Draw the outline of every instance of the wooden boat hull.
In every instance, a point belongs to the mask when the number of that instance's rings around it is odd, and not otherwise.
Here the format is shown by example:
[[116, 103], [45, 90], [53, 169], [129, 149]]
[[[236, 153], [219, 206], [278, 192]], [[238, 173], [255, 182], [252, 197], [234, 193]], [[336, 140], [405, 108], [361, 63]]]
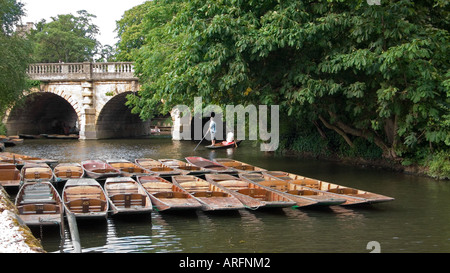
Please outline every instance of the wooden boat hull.
[[139, 175], [146, 175], [150, 174], [150, 171], [136, 164], [126, 160], [107, 160], [107, 163], [112, 166], [112, 167], [117, 169], [120, 170], [123, 176], [131, 177], [135, 177]]
[[263, 187], [277, 192], [283, 195], [296, 202], [298, 207], [313, 206], [328, 206], [339, 205], [347, 201], [346, 200], [337, 195], [324, 192], [304, 187], [302, 185], [292, 184], [287, 181], [281, 180], [276, 179], [264, 173], [254, 173], [244, 174], [245, 173], [238, 175], [242, 178], [257, 184]]
[[105, 182], [104, 189], [107, 196], [109, 200], [111, 210], [113, 215], [123, 215], [150, 214], [152, 211], [152, 203], [144, 188], [136, 181], [129, 177], [117, 177], [115, 178], [107, 178]]
[[[208, 149], [221, 149], [236, 148], [235, 146], [235, 142], [227, 143], [225, 141], [223, 142], [219, 142], [212, 145], [204, 146]], [[237, 141], [237, 145], [238, 145], [243, 141]]]
[[111, 177], [117, 177], [122, 175], [120, 171], [118, 169], [114, 168], [105, 162], [98, 160], [88, 160], [86, 161], [82, 161], [82, 163], [81, 164], [85, 172], [85, 174], [88, 178], [99, 179], [105, 179]]
[[35, 226], [58, 225], [63, 221], [64, 208], [60, 197], [57, 191], [50, 182], [38, 182], [34, 183], [28, 183], [23, 185], [18, 192], [15, 202], [20, 218], [29, 226]]
[[54, 180], [54, 174], [52, 169], [46, 164], [40, 163], [41, 164], [28, 163], [24, 163], [26, 164], [22, 167], [21, 172], [22, 179], [24, 183], [37, 182], [53, 182]]
[[26, 163], [45, 164], [49, 165], [50, 166], [54, 166], [59, 162], [56, 160], [43, 158], [30, 156], [26, 155], [18, 154], [16, 153], [4, 152], [0, 154], [0, 157], [9, 159], [9, 160], [17, 162], [22, 162], [22, 164]]
[[56, 166], [55, 167], [53, 171], [55, 176], [55, 180], [57, 183], [64, 182], [65, 182], [70, 179], [76, 179], [83, 178], [85, 174], [85, 172], [81, 165], [77, 163], [61, 163]]
[[70, 134], [66, 135], [58, 134], [49, 134], [44, 136], [49, 139], [79, 139], [79, 135], [77, 134]]
[[109, 203], [105, 193], [102, 187], [95, 179], [87, 178], [81, 179], [71, 179], [67, 181], [65, 187], [64, 185], [62, 200], [63, 200], [66, 212], [74, 215], [78, 219], [106, 219], [108, 214], [109, 207]]
[[233, 159], [225, 158], [217, 158], [213, 160], [222, 165], [227, 167], [232, 168], [239, 172], [261, 172], [266, 171], [268, 170], [255, 166], [239, 161]]
[[197, 166], [208, 170], [212, 173], [234, 174], [238, 173], [237, 172], [237, 171], [231, 168], [229, 168], [220, 164], [206, 159], [201, 157], [185, 157], [186, 161], [195, 166]]
[[39, 135], [37, 135], [23, 134], [19, 134], [19, 137], [23, 139], [38, 139], [43, 137]]
[[149, 158], [141, 158], [135, 160], [135, 163], [143, 168], [147, 170], [154, 175], [157, 175], [162, 177], [166, 177], [174, 175], [179, 175], [181, 172], [173, 168], [165, 166], [160, 162], [156, 160]]
[[[47, 226], [60, 225], [64, 218], [59, 213], [49, 214], [30, 214], [26, 215], [22, 212], [18, 215], [27, 226]], [[43, 205], [41, 208], [38, 204], [37, 206], [36, 204], [35, 209], [28, 205], [29, 209], [24, 209], [29, 211], [32, 210], [36, 211], [34, 210], [44, 211], [44, 213], [48, 213], [49, 211], [53, 211], [55, 206]]]
[[14, 165], [18, 168], [21, 169], [25, 163], [23, 160], [17, 159], [14, 157], [9, 157], [8, 155], [4, 155], [4, 153], [0, 153], [0, 162], [3, 163], [9, 163]]
[[11, 138], [9, 139], [8, 139], [3, 142], [6, 148], [7, 147], [13, 147], [17, 145], [23, 144], [24, 140], [23, 139]]
[[202, 208], [202, 204], [185, 190], [170, 182], [161, 177], [155, 176], [141, 176], [137, 178], [137, 179], [149, 195], [155, 208], [159, 211], [174, 211], [197, 210]]
[[5, 188], [16, 187], [20, 187], [21, 179], [22, 181], [21, 173], [16, 167], [14, 164], [8, 163], [0, 163], [0, 185], [4, 187]]
[[160, 159], [159, 162], [160, 162], [165, 166], [175, 169], [179, 171], [181, 175], [194, 175], [196, 176], [203, 175], [210, 172], [210, 171], [200, 167], [192, 165], [192, 164], [184, 162], [180, 160], [174, 159]]
[[264, 207], [267, 205], [263, 200], [251, 197], [256, 193], [252, 193], [249, 191], [241, 191], [248, 188], [248, 182], [241, 181], [240, 179], [230, 175], [226, 174], [208, 174], [204, 176], [208, 182], [214, 183], [230, 192], [244, 204], [246, 208], [253, 210]]
[[[254, 210], [260, 208], [282, 208], [295, 206], [296, 202], [274, 191], [267, 189], [256, 184], [227, 174], [208, 174], [204, 176], [209, 182], [228, 191], [238, 198], [247, 208]], [[302, 205], [305, 206], [314, 202], [306, 202]]]
[[303, 185], [308, 188], [320, 190], [326, 192], [337, 195], [346, 200], [346, 202], [342, 203], [341, 206], [347, 206], [363, 204], [372, 204], [384, 202], [393, 201], [394, 198], [361, 190], [356, 189], [344, 186], [323, 181], [285, 172], [274, 171], [270, 171], [265, 173], [275, 178], [297, 183], [301, 183]]
[[244, 209], [245, 207], [240, 200], [233, 195], [227, 191], [207, 181], [194, 176], [188, 175], [181, 175], [179, 176], [173, 176], [172, 181], [174, 184], [190, 193], [195, 198], [202, 204], [202, 210], [207, 211], [216, 211], [235, 210]]

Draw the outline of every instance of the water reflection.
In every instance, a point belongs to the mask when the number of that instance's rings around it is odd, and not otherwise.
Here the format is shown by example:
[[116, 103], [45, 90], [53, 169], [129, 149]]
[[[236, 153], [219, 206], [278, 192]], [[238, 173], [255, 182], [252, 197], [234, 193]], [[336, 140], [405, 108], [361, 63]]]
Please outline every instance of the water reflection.
[[[151, 219], [134, 220], [110, 218], [102, 223], [80, 225], [81, 244], [84, 252], [148, 252], [152, 253], [171, 252], [323, 252], [369, 252], [366, 248], [368, 241], [379, 241], [382, 252], [450, 252], [450, 215], [446, 208], [450, 207], [450, 183], [374, 169], [364, 169], [327, 162], [262, 152], [250, 143], [245, 142], [237, 149], [210, 151], [201, 146], [194, 152], [198, 142], [180, 142], [167, 139], [119, 140], [83, 141], [53, 140], [26, 140], [24, 144], [7, 150], [13, 152], [56, 159], [62, 162], [80, 162], [86, 159], [111, 159], [123, 158], [131, 161], [142, 157], [183, 159], [187, 156], [201, 156], [208, 158], [230, 157], [271, 170], [282, 170], [395, 197], [395, 202], [355, 208], [337, 206], [326, 209], [282, 209], [267, 211], [245, 210], [229, 214], [219, 214], [199, 212], [185, 213], [165, 213], [153, 212]], [[58, 229], [44, 233], [42, 240], [45, 249], [49, 252], [59, 252], [61, 243]], [[63, 252], [72, 252], [70, 235], [66, 229]]]

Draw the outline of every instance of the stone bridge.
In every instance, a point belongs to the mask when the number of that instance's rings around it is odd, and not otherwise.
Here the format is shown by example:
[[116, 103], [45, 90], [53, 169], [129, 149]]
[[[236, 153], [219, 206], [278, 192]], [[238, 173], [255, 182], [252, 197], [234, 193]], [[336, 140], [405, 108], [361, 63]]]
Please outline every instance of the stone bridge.
[[134, 115], [125, 104], [127, 95], [136, 93], [140, 88], [138, 79], [134, 74], [133, 64], [127, 62], [105, 63], [86, 63], [57, 63], [35, 64], [30, 65], [28, 69], [28, 75], [33, 80], [39, 81], [39, 86], [33, 89], [27, 96], [25, 102], [15, 106], [6, 113], [4, 121], [9, 134], [52, 134], [63, 133], [63, 126], [66, 130], [75, 129], [79, 132], [80, 139], [95, 139], [132, 137], [150, 135], [150, 121], [142, 121], [138, 115]]

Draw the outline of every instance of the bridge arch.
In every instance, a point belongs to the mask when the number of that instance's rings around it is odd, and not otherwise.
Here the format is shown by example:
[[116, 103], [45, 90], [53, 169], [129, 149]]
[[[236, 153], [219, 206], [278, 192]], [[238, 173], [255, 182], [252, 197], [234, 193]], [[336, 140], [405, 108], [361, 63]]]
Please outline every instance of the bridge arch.
[[[141, 136], [150, 134], [150, 121], [144, 122], [136, 115], [132, 115], [130, 109], [125, 106], [127, 94], [140, 91], [139, 78], [135, 76], [133, 63], [127, 62], [93, 63], [85, 62], [83, 63], [49, 63], [31, 64], [26, 72], [32, 80], [40, 81], [40, 88], [35, 90], [25, 102], [23, 108], [15, 107], [7, 113], [4, 122], [7, 126], [8, 134], [25, 133], [34, 134], [51, 132], [49, 125], [43, 126], [47, 123], [55, 123], [57, 114], [47, 109], [53, 109], [63, 114], [65, 123], [72, 127], [74, 122], [78, 126], [80, 139], [116, 138]], [[40, 101], [33, 105], [33, 100]]]
[[27, 134], [31, 135], [48, 134], [62, 134], [67, 133], [75, 127], [79, 128], [80, 112], [79, 104], [63, 91], [57, 92], [34, 92], [26, 96], [24, 101], [13, 107], [7, 114], [5, 118], [5, 124], [9, 134]]
[[127, 92], [122, 92], [112, 97], [102, 105], [101, 110], [97, 112], [95, 127], [98, 139], [113, 138], [123, 138], [141, 136], [146, 136], [150, 134], [150, 121], [144, 121], [136, 114], [131, 113], [131, 109], [127, 106], [125, 104], [127, 100], [127, 95], [132, 94], [131, 90]]

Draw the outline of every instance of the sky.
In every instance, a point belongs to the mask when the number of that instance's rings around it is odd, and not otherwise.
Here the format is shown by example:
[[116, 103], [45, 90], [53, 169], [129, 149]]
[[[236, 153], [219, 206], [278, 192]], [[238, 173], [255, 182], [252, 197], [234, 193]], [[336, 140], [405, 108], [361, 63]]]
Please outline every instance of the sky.
[[89, 13], [97, 16], [97, 18], [93, 19], [93, 23], [99, 27], [100, 33], [97, 39], [104, 45], [108, 44], [112, 46], [117, 42], [117, 33], [114, 31], [116, 27], [116, 21], [121, 19], [125, 11], [130, 9], [147, 1], [145, 0], [19, 0], [18, 2], [24, 3], [24, 9], [26, 14], [22, 19], [23, 24], [30, 22], [36, 23], [45, 18], [47, 22], [51, 22], [51, 17], [55, 17], [60, 14], [71, 14], [76, 15], [78, 10], [85, 10]]

